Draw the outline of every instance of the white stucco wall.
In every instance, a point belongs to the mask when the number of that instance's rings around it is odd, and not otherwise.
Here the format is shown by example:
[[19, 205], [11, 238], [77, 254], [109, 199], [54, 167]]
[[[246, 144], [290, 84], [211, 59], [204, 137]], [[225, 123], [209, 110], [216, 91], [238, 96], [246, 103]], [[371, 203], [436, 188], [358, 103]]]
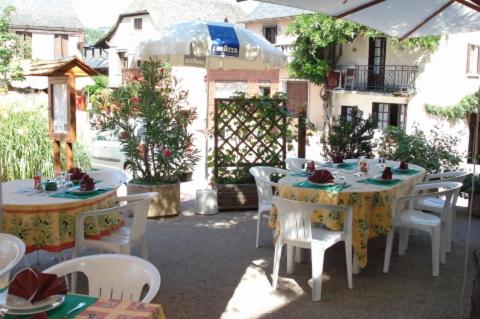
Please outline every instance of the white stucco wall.
[[[456, 103], [466, 95], [474, 93], [478, 89], [480, 82], [479, 77], [471, 77], [466, 74], [467, 56], [467, 44], [480, 44], [480, 32], [462, 34], [450, 35], [442, 37], [439, 48], [432, 54], [419, 50], [400, 49], [391, 46], [387, 46], [386, 57], [386, 65], [412, 65], [417, 66], [416, 93], [410, 97], [395, 97], [390, 94], [367, 92], [337, 91], [333, 95], [334, 115], [339, 116], [341, 105], [357, 106], [363, 111], [370, 115], [373, 102], [408, 104], [407, 109], [407, 131], [411, 131], [414, 126], [418, 126], [423, 130], [427, 132], [438, 127], [445, 133], [457, 136], [461, 139], [459, 150], [465, 154], [468, 149], [468, 127], [466, 122], [461, 120], [454, 123], [429, 115], [425, 111], [424, 104], [433, 104], [441, 106], [448, 106]], [[343, 54], [340, 60], [341, 65], [368, 65], [368, 39], [358, 38], [350, 44], [344, 45]]]
[[32, 33], [32, 59], [46, 60], [50, 60], [54, 59], [54, 34], [38, 33]]
[[79, 36], [77, 36], [69, 35], [68, 42], [68, 55], [71, 56], [75, 55], [76, 56], [80, 58], [82, 58], [82, 53], [78, 48], [78, 43], [82, 41], [81, 40]]

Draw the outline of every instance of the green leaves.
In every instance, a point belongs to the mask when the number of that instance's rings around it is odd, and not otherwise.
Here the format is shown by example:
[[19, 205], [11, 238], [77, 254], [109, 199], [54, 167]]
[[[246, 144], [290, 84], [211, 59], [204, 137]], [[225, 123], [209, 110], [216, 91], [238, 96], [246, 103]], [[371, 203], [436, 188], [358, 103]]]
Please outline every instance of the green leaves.
[[199, 158], [199, 151], [193, 147], [193, 135], [187, 132], [187, 128], [196, 119], [196, 111], [189, 108], [186, 101], [187, 93], [176, 88], [175, 81], [171, 75], [171, 65], [152, 59], [141, 64], [140, 69], [141, 76], [133, 78], [130, 83], [110, 91], [95, 103], [93, 114], [93, 125], [104, 131], [113, 131], [119, 133], [122, 150], [128, 160], [124, 163], [134, 172], [136, 181], [148, 184], [156, 184], [177, 182], [184, 173], [192, 171]]
[[329, 133], [322, 136], [321, 141], [323, 145], [323, 152], [325, 157], [332, 159], [340, 155], [344, 158], [359, 158], [360, 156], [373, 157], [372, 150], [374, 143], [372, 142], [376, 125], [376, 121], [371, 118], [365, 119], [363, 117], [363, 112], [354, 107], [351, 111], [349, 120], [342, 117], [338, 118], [332, 126]]
[[475, 94], [468, 95], [462, 98], [457, 104], [449, 106], [444, 107], [430, 104], [425, 104], [425, 109], [427, 113], [431, 114], [448, 119], [450, 121], [455, 121], [463, 119], [466, 119], [468, 115], [473, 113], [477, 113], [478, 101], [477, 95]]
[[425, 168], [428, 172], [432, 173], [455, 170], [461, 162], [462, 157], [457, 150], [457, 146], [459, 142], [459, 138], [451, 135], [443, 134], [441, 128], [437, 127], [431, 130], [428, 136], [419, 127], [414, 127], [412, 134], [407, 134], [401, 127], [388, 127], [379, 141], [378, 155], [387, 159], [399, 161], [405, 160], [410, 163], [419, 165]]

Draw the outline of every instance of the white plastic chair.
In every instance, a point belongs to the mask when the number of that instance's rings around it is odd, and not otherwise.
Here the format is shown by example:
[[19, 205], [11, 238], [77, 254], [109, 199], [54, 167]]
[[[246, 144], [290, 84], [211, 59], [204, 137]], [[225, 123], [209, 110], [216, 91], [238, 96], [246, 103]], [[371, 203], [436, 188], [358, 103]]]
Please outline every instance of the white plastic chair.
[[[454, 194], [463, 185], [456, 182], [439, 182], [437, 183], [429, 183], [416, 185], [413, 191], [414, 195], [402, 197], [397, 200], [393, 224], [391, 229], [387, 236], [384, 265], [383, 272], [389, 273], [390, 260], [395, 230], [398, 226], [403, 228], [400, 230], [399, 251], [399, 255], [403, 255], [408, 245], [409, 229], [416, 229], [430, 233], [432, 244], [432, 276], [439, 276], [439, 262], [446, 263], [446, 236], [441, 234], [446, 232], [446, 223], [451, 212], [452, 201]], [[415, 203], [420, 200], [431, 197], [445, 196], [445, 199], [440, 216], [438, 216], [415, 209]], [[420, 191], [425, 193], [418, 194]], [[432, 190], [437, 192], [431, 193]], [[435, 190], [444, 189], [440, 191]], [[404, 207], [408, 204], [407, 208]]]
[[[348, 288], [353, 289], [352, 276], [352, 207], [308, 203], [284, 199], [278, 197], [274, 197], [273, 202], [278, 211], [278, 215], [277, 219], [280, 227], [280, 232], [275, 247], [274, 263], [272, 281], [273, 289], [277, 288], [278, 275], [283, 245], [287, 244], [287, 273], [292, 273], [294, 265], [294, 247], [311, 249], [312, 273], [313, 282], [312, 289], [312, 300], [317, 301], [321, 300], [321, 291], [324, 256], [325, 250], [341, 240], [345, 242]], [[318, 227], [312, 227], [311, 223], [312, 211], [321, 209], [344, 212], [344, 217], [343, 230], [339, 231], [334, 231]]]
[[[88, 296], [110, 299], [132, 301], [140, 301], [141, 294], [145, 285], [148, 285], [148, 291], [145, 296], [141, 301], [143, 303], [149, 303], [154, 299], [158, 292], [160, 287], [161, 281], [160, 273], [154, 265], [147, 261], [138, 257], [116, 254], [100, 254], [72, 259], [55, 265], [43, 271], [45, 272], [55, 274], [60, 277], [62, 277], [79, 272], [84, 274], [87, 278], [88, 282]], [[76, 291], [74, 282], [69, 292], [75, 293]]]
[[[447, 182], [454, 182], [463, 183], [468, 174], [463, 171], [451, 171], [453, 172], [448, 172], [432, 174], [427, 174], [424, 182], [436, 182], [440, 181]], [[446, 251], [451, 253], [453, 236], [453, 231], [456, 219], [456, 204], [460, 193], [460, 189], [454, 193], [451, 209], [451, 213], [447, 215], [448, 219], [446, 225], [447, 238], [446, 239], [447, 244]], [[440, 214], [442, 210], [444, 203], [444, 199], [436, 197], [427, 197], [429, 198], [424, 198], [416, 202], [415, 209], [421, 210], [428, 211]]]
[[288, 170], [298, 173], [303, 172], [305, 172], [305, 168], [308, 163], [312, 161], [314, 162], [316, 167], [320, 167], [322, 163], [318, 161], [302, 158], [295, 158], [291, 157], [286, 159], [285, 162], [286, 165]]
[[0, 288], [5, 287], [9, 281], [9, 277], [11, 269], [17, 265], [21, 260], [25, 253], [25, 245], [23, 241], [19, 238], [13, 235], [4, 233], [0, 233]]
[[[127, 202], [127, 204], [111, 208], [79, 213], [76, 217], [76, 226], [75, 247], [72, 253], [72, 257], [77, 257], [81, 247], [95, 248], [112, 252], [130, 255], [131, 247], [137, 244], [141, 244], [141, 253], [143, 258], [148, 260], [148, 245], [146, 235], [146, 222], [151, 201], [159, 193], [153, 192], [137, 194], [123, 197], [118, 197], [118, 202]], [[133, 214], [133, 220], [130, 227], [125, 226], [119, 229], [114, 231], [108, 236], [102, 236], [100, 240], [87, 239], [84, 232], [85, 224], [85, 219], [92, 216], [96, 217], [121, 212], [125, 214]]]
[[250, 174], [254, 176], [258, 194], [258, 217], [257, 224], [256, 243], [256, 247], [259, 248], [259, 240], [261, 217], [263, 212], [270, 213], [272, 206], [272, 198], [273, 196], [272, 187], [277, 187], [277, 183], [271, 182], [271, 174], [279, 174], [288, 175], [292, 173], [288, 171], [283, 169], [273, 167], [261, 166], [256, 167], [251, 167], [249, 170]]

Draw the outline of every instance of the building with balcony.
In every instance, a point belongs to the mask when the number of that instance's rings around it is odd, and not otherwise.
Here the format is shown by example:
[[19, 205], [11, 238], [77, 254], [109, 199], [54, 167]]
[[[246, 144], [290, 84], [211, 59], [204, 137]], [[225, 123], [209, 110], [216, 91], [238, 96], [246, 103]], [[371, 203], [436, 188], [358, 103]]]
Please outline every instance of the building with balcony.
[[[456, 104], [465, 96], [476, 92], [480, 84], [480, 57], [479, 53], [480, 32], [442, 36], [438, 47], [433, 53], [420, 49], [403, 49], [393, 43], [386, 38], [373, 38], [357, 37], [352, 42], [342, 46], [342, 54], [336, 66], [330, 73], [326, 85], [317, 86], [304, 80], [291, 78], [286, 69], [279, 72], [279, 89], [288, 93], [290, 108], [299, 109], [305, 106], [309, 121], [320, 130], [327, 115], [335, 117], [347, 116], [352, 108], [359, 108], [367, 116], [373, 115], [377, 118], [380, 131], [390, 125], [406, 127], [407, 132], [416, 126], [426, 131], [438, 128], [446, 133], [450, 132], [461, 138], [460, 151], [466, 154], [472, 146], [473, 130], [469, 126], [468, 119], [450, 122], [426, 113], [425, 104], [444, 106]], [[260, 34], [288, 54], [295, 38], [287, 33], [287, 26], [297, 15], [309, 13], [307, 11], [265, 3], [260, 3], [244, 22], [246, 27]], [[325, 108], [319, 94], [331, 93], [331, 107]]]

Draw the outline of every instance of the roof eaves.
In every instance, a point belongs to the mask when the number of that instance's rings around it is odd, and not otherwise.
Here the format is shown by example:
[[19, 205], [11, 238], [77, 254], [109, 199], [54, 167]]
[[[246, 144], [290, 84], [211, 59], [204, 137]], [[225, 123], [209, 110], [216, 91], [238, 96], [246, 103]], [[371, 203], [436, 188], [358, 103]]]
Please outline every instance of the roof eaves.
[[138, 11], [120, 14], [117, 19], [117, 20], [110, 30], [100, 39], [92, 45], [92, 47], [101, 48], [108, 48], [109, 46], [107, 42], [108, 41], [110, 40], [117, 29], [123, 18], [128, 17], [142, 15], [149, 14], [148, 10], [140, 10], [142, 11]]

